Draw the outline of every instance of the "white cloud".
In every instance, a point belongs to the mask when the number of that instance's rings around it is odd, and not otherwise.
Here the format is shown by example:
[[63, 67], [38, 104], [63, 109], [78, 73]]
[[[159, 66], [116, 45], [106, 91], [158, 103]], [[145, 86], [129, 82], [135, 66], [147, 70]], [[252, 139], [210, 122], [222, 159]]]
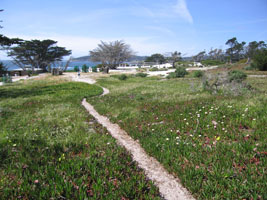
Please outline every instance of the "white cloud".
[[171, 18], [177, 18], [177, 17], [188, 22], [192, 24], [193, 23], [193, 19], [187, 7], [186, 0], [177, 0], [176, 5], [167, 3], [164, 1], [160, 3], [155, 3], [157, 4], [149, 6], [145, 6], [141, 3], [134, 0], [135, 6], [128, 8], [130, 14], [140, 17], [149, 17], [155, 19], [153, 20], [159, 19], [159, 20]]
[[193, 23], [193, 19], [187, 7], [186, 2], [185, 0], [178, 0], [176, 5], [174, 6], [174, 10], [176, 14], [177, 14], [182, 18], [186, 20], [187, 22], [192, 23]]

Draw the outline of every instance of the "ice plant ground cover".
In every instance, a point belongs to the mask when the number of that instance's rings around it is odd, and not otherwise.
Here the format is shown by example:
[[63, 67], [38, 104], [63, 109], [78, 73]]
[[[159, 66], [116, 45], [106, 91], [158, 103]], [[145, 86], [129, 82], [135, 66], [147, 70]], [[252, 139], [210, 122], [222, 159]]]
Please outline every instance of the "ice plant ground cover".
[[88, 98], [101, 94], [102, 88], [84, 83], [68, 82], [57, 78], [48, 77], [41, 80], [33, 80], [7, 85], [0, 87], [0, 199], [84, 199], [88, 198], [99, 199], [160, 199], [158, 190], [144, 175], [143, 171], [139, 169], [125, 150], [117, 145], [114, 139], [99, 125], [92, 119], [81, 105], [81, 101], [84, 97]]
[[212, 95], [201, 90], [199, 79], [183, 79], [163, 80], [159, 78], [130, 78], [123, 81], [111, 77], [98, 80], [98, 84], [109, 89], [111, 94], [101, 97], [95, 97], [88, 99], [95, 107], [99, 113], [107, 116], [114, 122], [118, 123], [129, 135], [138, 140], [146, 151], [164, 165], [167, 170], [181, 179], [183, 185], [191, 191], [196, 198], [203, 199], [267, 199], [267, 181], [266, 171], [267, 161], [267, 132], [266, 128], [267, 120], [267, 79], [254, 79], [250, 78], [246, 81], [257, 89], [240, 96]]

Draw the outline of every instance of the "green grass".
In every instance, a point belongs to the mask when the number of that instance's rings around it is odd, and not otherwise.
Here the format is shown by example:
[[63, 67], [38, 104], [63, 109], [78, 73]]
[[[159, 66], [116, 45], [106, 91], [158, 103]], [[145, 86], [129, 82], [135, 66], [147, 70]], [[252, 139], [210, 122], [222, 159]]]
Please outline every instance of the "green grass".
[[84, 83], [66, 82], [56, 77], [45, 80], [32, 80], [0, 86], [0, 199], [84, 199], [88, 198], [97, 199], [160, 199], [158, 189], [144, 176], [144, 172], [139, 169], [128, 153], [121, 147], [117, 146], [116, 141], [108, 134], [106, 130], [94, 121], [80, 104], [83, 97], [91, 98], [102, 93], [102, 88]]
[[143, 148], [165, 166], [171, 173], [175, 174], [180, 178], [183, 185], [191, 191], [197, 199], [267, 199], [267, 182], [266, 172], [267, 160], [267, 137], [266, 133], [267, 115], [267, 79], [250, 79], [246, 80], [257, 90], [238, 97], [230, 96], [214, 96], [201, 90], [199, 79], [182, 79], [164, 80], [157, 78], [130, 78], [123, 82], [111, 77], [111, 78], [99, 80], [99, 84], [110, 89], [111, 93], [103, 97], [96, 97], [89, 99], [100, 113], [105, 115], [118, 124], [134, 138], [139, 140]]

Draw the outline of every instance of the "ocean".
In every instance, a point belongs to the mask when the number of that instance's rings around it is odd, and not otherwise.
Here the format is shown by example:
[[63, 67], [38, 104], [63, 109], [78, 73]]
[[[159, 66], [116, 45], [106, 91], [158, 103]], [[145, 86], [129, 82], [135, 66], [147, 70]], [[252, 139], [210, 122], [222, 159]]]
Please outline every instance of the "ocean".
[[[79, 66], [81, 70], [82, 65], [86, 64], [86, 65], [90, 67], [95, 66], [100, 63], [98, 63], [87, 61], [74, 61], [69, 63], [69, 66], [67, 70], [73, 70], [75, 66]], [[0, 62], [4, 62], [3, 63], [8, 69], [8, 71], [16, 70], [17, 69], [21, 69], [10, 60], [1, 60]], [[67, 61], [62, 61], [60, 62], [56, 62], [58, 63], [54, 66], [51, 67], [54, 67], [62, 66], [64, 67]]]

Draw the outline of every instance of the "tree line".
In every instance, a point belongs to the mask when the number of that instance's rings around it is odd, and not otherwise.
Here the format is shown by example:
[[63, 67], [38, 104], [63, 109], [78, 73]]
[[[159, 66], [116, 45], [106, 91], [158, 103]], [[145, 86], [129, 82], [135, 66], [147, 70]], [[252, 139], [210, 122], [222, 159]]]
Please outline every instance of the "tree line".
[[[205, 50], [201, 51], [195, 55], [191, 57], [191, 61], [207, 63], [219, 63], [217, 64], [226, 63], [232, 63], [237, 62], [243, 59], [246, 59], [246, 64], [250, 64], [250, 63], [260, 70], [267, 70], [266, 63], [267, 55], [266, 50], [267, 52], [267, 44], [263, 41], [255, 41], [249, 42], [247, 46], [245, 41], [239, 43], [237, 39], [238, 38], [234, 37], [226, 41], [225, 45], [229, 47], [225, 50], [218, 48], [214, 48], [216, 49], [211, 48], [208, 52]], [[159, 64], [170, 62], [174, 65], [174, 63], [182, 60], [182, 53], [175, 51], [169, 56], [165, 56], [161, 54], [157, 53], [150, 56], [146, 58], [145, 62], [155, 62]], [[218, 61], [216, 62], [208, 62], [210, 61]], [[255, 62], [251, 63], [252, 59]]]

